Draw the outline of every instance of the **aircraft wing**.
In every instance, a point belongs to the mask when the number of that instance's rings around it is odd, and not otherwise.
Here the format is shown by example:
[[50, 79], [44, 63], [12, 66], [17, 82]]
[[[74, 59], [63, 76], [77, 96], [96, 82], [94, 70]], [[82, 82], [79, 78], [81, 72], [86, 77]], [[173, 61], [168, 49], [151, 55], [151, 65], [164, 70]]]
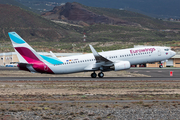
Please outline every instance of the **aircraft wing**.
[[94, 49], [92, 45], [89, 45], [92, 52], [96, 60], [96, 63], [91, 64], [84, 69], [85, 70], [89, 71], [90, 70], [100, 70], [98, 69], [102, 70], [105, 68], [103, 67], [113, 66], [114, 62], [106, 58], [101, 55]]

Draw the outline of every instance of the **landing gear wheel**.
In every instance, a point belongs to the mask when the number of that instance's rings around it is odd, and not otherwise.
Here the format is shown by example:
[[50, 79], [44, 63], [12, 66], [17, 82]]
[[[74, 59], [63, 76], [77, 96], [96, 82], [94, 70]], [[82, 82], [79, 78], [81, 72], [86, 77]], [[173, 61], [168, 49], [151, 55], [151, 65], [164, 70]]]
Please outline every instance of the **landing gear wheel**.
[[92, 73], [91, 76], [92, 78], [96, 78], [97, 76], [97, 74], [96, 73]]
[[98, 73], [99, 78], [103, 78], [104, 77], [104, 73], [103, 72], [99, 72], [101, 73]]
[[159, 65], [159, 68], [163, 68], [163, 66], [161, 65]]

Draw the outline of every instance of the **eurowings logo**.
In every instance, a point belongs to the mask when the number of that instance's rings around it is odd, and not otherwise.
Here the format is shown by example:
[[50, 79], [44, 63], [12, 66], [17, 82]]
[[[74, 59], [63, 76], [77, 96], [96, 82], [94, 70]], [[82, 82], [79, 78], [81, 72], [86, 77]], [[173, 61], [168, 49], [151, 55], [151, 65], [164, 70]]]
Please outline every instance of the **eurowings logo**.
[[156, 50], [155, 48], [147, 48], [143, 49], [133, 50], [130, 50], [130, 52], [131, 54], [136, 53], [148, 52], [152, 52]]
[[168, 52], [164, 53], [167, 55], [168, 55]]

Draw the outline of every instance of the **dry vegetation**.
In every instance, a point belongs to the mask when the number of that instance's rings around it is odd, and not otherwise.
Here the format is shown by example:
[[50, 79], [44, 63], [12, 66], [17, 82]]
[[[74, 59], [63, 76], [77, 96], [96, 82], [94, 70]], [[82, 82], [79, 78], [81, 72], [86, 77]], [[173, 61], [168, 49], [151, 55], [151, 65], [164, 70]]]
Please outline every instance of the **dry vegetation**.
[[[20, 120], [29, 119], [28, 117], [34, 118], [32, 117], [33, 116], [37, 116], [39, 117], [35, 117], [37, 120], [38, 118], [43, 120], [50, 119], [73, 120], [73, 119], [77, 120], [79, 119], [84, 120], [88, 120], [92, 119], [97, 120], [102, 120], [104, 119], [109, 120], [116, 119], [121, 116], [122, 118], [124, 113], [127, 119], [127, 117], [134, 119], [135, 119], [137, 115], [140, 118], [141, 115], [136, 114], [138, 113], [137, 111], [143, 112], [145, 114], [149, 114], [150, 117], [152, 113], [160, 112], [163, 109], [167, 109], [170, 111], [165, 111], [161, 113], [161, 115], [166, 114], [172, 113], [179, 110], [176, 110], [180, 107], [180, 103], [178, 102], [161, 102], [145, 103], [141, 101], [140, 102], [122, 103], [109, 103], [111, 104], [103, 103], [63, 103], [65, 104], [59, 103], [53, 103], [55, 104], [47, 103], [39, 103], [41, 104], [34, 103], [28, 104], [22, 103], [18, 104], [14, 103], [2, 104], [0, 106], [0, 118], [3, 119]], [[171, 118], [175, 117], [174, 113], [172, 116], [168, 116], [167, 118]], [[145, 108], [145, 112], [141, 111]], [[116, 113], [122, 113], [118, 116], [117, 117], [118, 114]], [[21, 113], [21, 115], [17, 114], [15, 113]], [[174, 112], [173, 108], [175, 108]]]
[[59, 82], [53, 82], [50, 81], [46, 82], [1, 82], [0, 85], [0, 101], [51, 101], [68, 100], [72, 101], [83, 100], [146, 100], [151, 99], [149, 100], [174, 99], [180, 99], [180, 83], [179, 81], [169, 82], [149, 82], [131, 81], [111, 82], [99, 81], [101, 82], [95, 81], [90, 81], [82, 82], [84, 81], [74, 82], [67, 82], [63, 81]]

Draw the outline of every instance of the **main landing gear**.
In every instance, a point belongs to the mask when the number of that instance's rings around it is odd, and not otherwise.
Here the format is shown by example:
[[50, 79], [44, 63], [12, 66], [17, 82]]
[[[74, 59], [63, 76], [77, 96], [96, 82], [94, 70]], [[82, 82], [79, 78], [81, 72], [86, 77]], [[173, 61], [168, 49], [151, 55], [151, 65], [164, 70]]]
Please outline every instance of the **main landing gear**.
[[[104, 76], [104, 74], [105, 73], [102, 72], [98, 73], [98, 77], [101, 78], [105, 77]], [[96, 75], [95, 70], [91, 75], [92, 78], [96, 78], [97, 77], [97, 73]]]

